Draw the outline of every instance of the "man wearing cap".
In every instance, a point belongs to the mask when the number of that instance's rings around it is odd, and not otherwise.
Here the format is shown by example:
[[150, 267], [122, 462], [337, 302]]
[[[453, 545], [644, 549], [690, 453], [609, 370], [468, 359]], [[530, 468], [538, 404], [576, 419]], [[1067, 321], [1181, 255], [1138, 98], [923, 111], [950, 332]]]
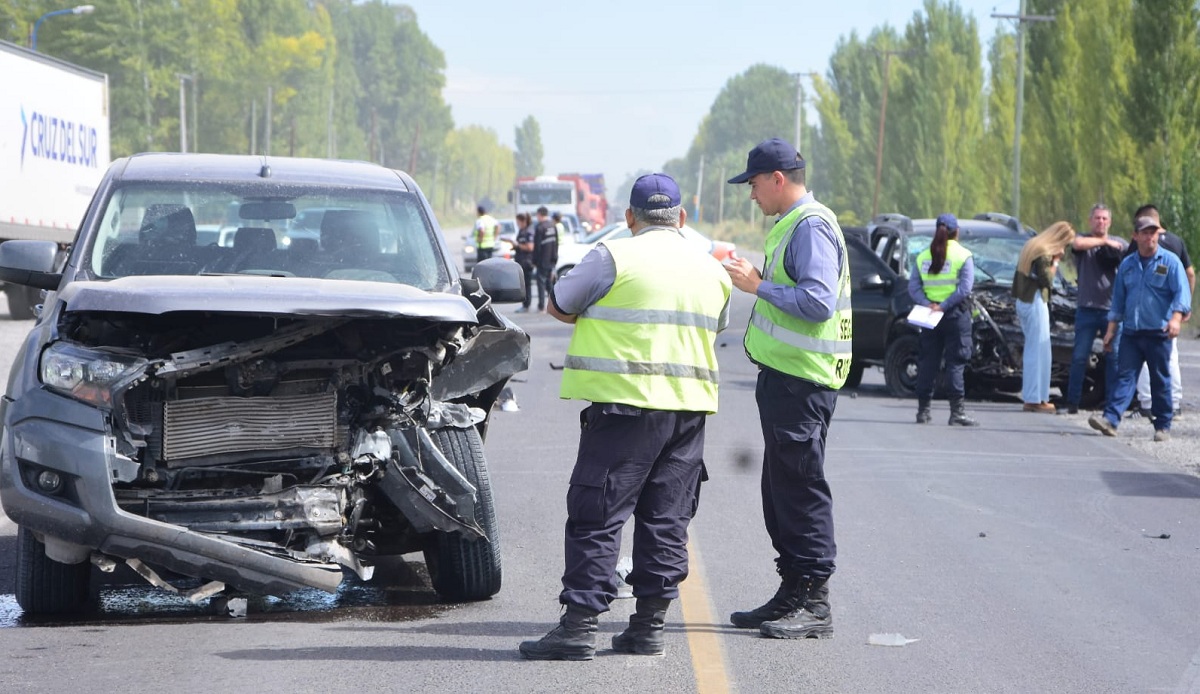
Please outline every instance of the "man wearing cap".
[[493, 253], [499, 225], [498, 221], [488, 213], [485, 207], [481, 203], [477, 208], [478, 216], [474, 226], [474, 236], [477, 252], [477, 262], [490, 258]]
[[[1193, 265], [1184, 240], [1180, 237], [1161, 227], [1161, 219], [1158, 208], [1152, 204], [1146, 204], [1138, 208], [1134, 215], [1134, 220], [1143, 216], [1148, 216], [1160, 225], [1159, 238], [1159, 247], [1175, 254], [1182, 261], [1191, 293], [1195, 292], [1196, 277]], [[1171, 378], [1171, 399], [1174, 412], [1179, 413], [1183, 399], [1183, 387], [1179, 362], [1177, 339], [1173, 339], [1171, 345], [1171, 354], [1169, 366]], [[1152, 408], [1152, 401], [1150, 392], [1148, 370], [1143, 366], [1138, 377], [1136, 391], [1142, 413], [1148, 416]], [[1136, 237], [1127, 250], [1126, 255], [1136, 251]]]
[[626, 579], [638, 601], [627, 630], [611, 639], [615, 652], [655, 656], [664, 652], [664, 617], [688, 571], [687, 530], [698, 504], [701, 481], [707, 478], [702, 457], [706, 416], [717, 411], [718, 368], [714, 342], [716, 334], [727, 326], [731, 281], [716, 259], [691, 247], [679, 230], [686, 220], [677, 183], [665, 174], [649, 174], [636, 180], [625, 216], [633, 237], [601, 243], [555, 285], [547, 311], [558, 320], [575, 325], [565, 361], [560, 397], [591, 402], [580, 414], [581, 432], [577, 458], [569, 483], [565, 532], [565, 565], [559, 602], [566, 607], [558, 625], [540, 640], [520, 643], [523, 657], [541, 660], [591, 660], [594, 655], [599, 616], [617, 596], [616, 572], [622, 529], [629, 516], [634, 516], [633, 568]]
[[926, 424], [932, 420], [931, 405], [937, 375], [944, 359], [950, 408], [949, 425], [975, 426], [979, 424], [965, 411], [965, 391], [964, 370], [972, 352], [972, 324], [970, 300], [974, 276], [973, 257], [970, 251], [958, 242], [959, 224], [954, 214], [944, 213], [937, 217], [934, 236], [930, 246], [916, 257], [916, 270], [909, 277], [908, 293], [914, 302], [942, 315], [934, 328], [921, 330], [919, 340], [919, 360], [916, 387], [918, 402], [917, 423]]
[[777, 555], [775, 562], [782, 581], [775, 595], [759, 608], [730, 615], [734, 626], [757, 629], [765, 636], [777, 638], [831, 637], [832, 620], [826, 583], [836, 568], [831, 492], [823, 471], [826, 436], [837, 398], [851, 365], [851, 296], [846, 246], [835, 215], [806, 191], [804, 159], [794, 147], [779, 138], [762, 141], [749, 152], [746, 171], [728, 181], [732, 184], [749, 183], [750, 195], [766, 215], [780, 216], [766, 238], [764, 270], [760, 273], [749, 261], [738, 257], [725, 264], [735, 287], [757, 296], [743, 343], [750, 359], [760, 367], [755, 391], [765, 443], [761, 487], [765, 525]]
[[1135, 220], [1134, 237], [1138, 253], [1125, 256], [1118, 269], [1104, 342], [1106, 350], [1110, 349], [1120, 327], [1118, 358], [1118, 380], [1102, 416], [1094, 415], [1089, 418], [1089, 425], [1107, 436], [1116, 436], [1121, 415], [1133, 399], [1138, 372], [1145, 363], [1149, 371], [1155, 441], [1167, 441], [1173, 416], [1170, 394], [1171, 382], [1169, 368], [1171, 341], [1178, 336], [1183, 320], [1190, 314], [1191, 292], [1182, 262], [1175, 254], [1161, 248], [1159, 242], [1160, 225], [1152, 216], [1141, 216]]

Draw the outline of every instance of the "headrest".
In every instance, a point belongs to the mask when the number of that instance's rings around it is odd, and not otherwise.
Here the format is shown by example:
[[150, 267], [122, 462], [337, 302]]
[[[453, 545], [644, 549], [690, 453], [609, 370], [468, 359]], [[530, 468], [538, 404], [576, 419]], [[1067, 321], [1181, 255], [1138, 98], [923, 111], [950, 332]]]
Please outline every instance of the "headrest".
[[194, 246], [197, 242], [197, 235], [194, 217], [190, 209], [181, 204], [153, 204], [147, 206], [139, 233], [139, 242], [157, 245], [169, 245]]
[[350, 250], [371, 253], [379, 253], [381, 248], [379, 231], [373, 215], [369, 212], [361, 210], [327, 210], [323, 216], [321, 226], [321, 245], [326, 251], [339, 252]]
[[253, 253], [268, 252], [276, 249], [276, 239], [274, 230], [269, 228], [241, 227], [235, 232], [233, 246], [238, 253]]

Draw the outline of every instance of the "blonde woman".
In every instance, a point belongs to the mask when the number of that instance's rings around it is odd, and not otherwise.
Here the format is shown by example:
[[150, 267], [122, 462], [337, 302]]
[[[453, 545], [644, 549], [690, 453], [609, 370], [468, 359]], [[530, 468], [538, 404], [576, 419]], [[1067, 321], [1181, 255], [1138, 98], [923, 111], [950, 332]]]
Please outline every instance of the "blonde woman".
[[1027, 241], [1021, 252], [1014, 277], [1012, 292], [1016, 299], [1016, 309], [1025, 339], [1023, 352], [1022, 387], [1023, 411], [1054, 414], [1057, 410], [1049, 401], [1051, 350], [1049, 312], [1050, 290], [1065, 250], [1075, 239], [1075, 231], [1069, 223], [1060, 220]]

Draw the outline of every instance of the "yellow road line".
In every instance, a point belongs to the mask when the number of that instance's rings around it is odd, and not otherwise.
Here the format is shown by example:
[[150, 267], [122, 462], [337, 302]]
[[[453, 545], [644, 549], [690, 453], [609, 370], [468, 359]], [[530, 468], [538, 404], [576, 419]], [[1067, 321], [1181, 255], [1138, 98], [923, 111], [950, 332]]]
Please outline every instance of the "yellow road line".
[[687, 578], [680, 586], [680, 603], [683, 614], [697, 690], [701, 694], [723, 694], [731, 691], [724, 664], [724, 659], [714, 614], [704, 577], [703, 565], [697, 545], [694, 539], [688, 544], [690, 570]]

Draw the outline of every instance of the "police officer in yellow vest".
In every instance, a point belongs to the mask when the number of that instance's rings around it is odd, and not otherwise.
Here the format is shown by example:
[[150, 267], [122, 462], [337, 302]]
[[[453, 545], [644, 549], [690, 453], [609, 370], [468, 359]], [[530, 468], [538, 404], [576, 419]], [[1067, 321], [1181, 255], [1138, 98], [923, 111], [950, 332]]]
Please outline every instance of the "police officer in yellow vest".
[[477, 263], [492, 257], [498, 232], [499, 224], [495, 218], [489, 214], [481, 203], [477, 208], [478, 216], [474, 226], [474, 237], [477, 253]]
[[638, 601], [627, 630], [611, 639], [615, 652], [654, 655], [664, 653], [663, 626], [667, 610], [688, 570], [687, 530], [698, 504], [701, 480], [705, 479], [703, 450], [706, 415], [717, 411], [718, 367], [714, 339], [727, 325], [731, 282], [718, 261], [692, 247], [679, 231], [686, 218], [677, 184], [667, 174], [648, 174], [635, 181], [625, 218], [634, 236], [600, 244], [555, 285], [547, 312], [562, 322], [575, 324], [563, 371], [561, 397], [592, 402], [580, 413], [581, 439], [567, 497], [568, 518], [565, 530], [565, 568], [559, 600], [566, 608], [559, 625], [540, 640], [520, 643], [520, 653], [531, 660], [592, 660], [599, 615], [617, 596], [616, 572], [622, 529], [629, 516], [634, 516], [633, 568], [627, 579]]
[[917, 256], [916, 267], [910, 274], [908, 291], [913, 301], [943, 314], [934, 329], [922, 329], [920, 336], [920, 356], [916, 388], [918, 399], [917, 423], [923, 424], [931, 421], [931, 402], [939, 366], [944, 358], [951, 413], [948, 424], [952, 425], [975, 426], [979, 424], [965, 412], [963, 372], [972, 351], [972, 321], [970, 299], [973, 283], [973, 262], [971, 252], [958, 242], [959, 226], [955, 216], [947, 213], [938, 216], [933, 240], [930, 247]]
[[832, 621], [827, 584], [836, 567], [831, 491], [824, 475], [825, 442], [838, 394], [850, 369], [852, 332], [850, 280], [845, 242], [835, 215], [805, 188], [805, 160], [791, 144], [773, 137], [750, 150], [746, 171], [728, 181], [733, 184], [750, 183], [750, 196], [766, 215], [780, 215], [766, 238], [764, 270], [760, 273], [748, 260], [738, 259], [725, 265], [736, 288], [757, 296], [745, 337], [746, 353], [760, 367], [756, 395], [765, 444], [761, 486], [765, 524], [776, 553], [776, 569], [782, 579], [775, 596], [755, 609], [731, 614], [730, 620], [737, 627], [757, 629], [765, 636], [776, 638], [831, 637]]

